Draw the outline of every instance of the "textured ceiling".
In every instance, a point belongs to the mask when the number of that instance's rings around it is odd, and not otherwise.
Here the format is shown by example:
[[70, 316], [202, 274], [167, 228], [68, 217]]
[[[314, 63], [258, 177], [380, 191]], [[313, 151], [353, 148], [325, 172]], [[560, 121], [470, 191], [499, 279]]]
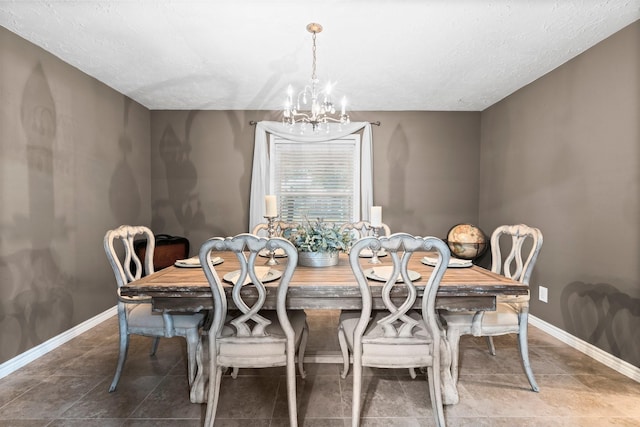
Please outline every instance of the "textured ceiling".
[[314, 0], [235, 0], [219, 1], [161, 0], [63, 1], [41, 0], [16, 1], [0, 0], [0, 24], [150, 109], [274, 109], [281, 108], [288, 83], [299, 88], [311, 78], [311, 35], [305, 28], [310, 21], [322, 24], [325, 30], [317, 36], [317, 74], [321, 82], [334, 81], [336, 96], [347, 95], [350, 110], [424, 110], [481, 111], [640, 18], [640, 0], [533, 0], [529, 1], [445, 0]]

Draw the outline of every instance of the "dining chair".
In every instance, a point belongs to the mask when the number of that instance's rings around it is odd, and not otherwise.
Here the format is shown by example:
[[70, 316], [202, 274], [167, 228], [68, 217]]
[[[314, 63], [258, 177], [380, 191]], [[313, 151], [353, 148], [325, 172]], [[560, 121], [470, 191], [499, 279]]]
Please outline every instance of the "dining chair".
[[[359, 221], [357, 222], [344, 223], [340, 228], [340, 232], [349, 231], [353, 237], [352, 244], [363, 237], [373, 236], [373, 230], [369, 221]], [[341, 378], [346, 378], [349, 370], [350, 360], [350, 356], [346, 344], [342, 341], [340, 341], [340, 345], [343, 358], [343, 369], [341, 373]], [[381, 236], [388, 236], [392, 234], [389, 226], [383, 223], [382, 223], [380, 227], [382, 231]], [[372, 252], [366, 250], [367, 253], [360, 254], [363, 256], [370, 257]], [[415, 379], [415, 370], [410, 369], [411, 376]], [[352, 311], [350, 310], [342, 310], [340, 313]]]
[[[289, 284], [297, 265], [298, 251], [289, 240], [278, 237], [269, 239], [245, 233], [231, 237], [210, 239], [201, 246], [199, 256], [213, 296], [213, 321], [207, 335], [209, 359], [209, 382], [205, 426], [214, 426], [223, 370], [229, 369], [286, 366], [288, 408], [291, 426], [297, 426], [296, 384], [295, 364], [296, 352], [301, 375], [304, 379], [303, 361], [308, 333], [305, 311], [301, 310], [287, 310], [285, 305]], [[233, 251], [240, 265], [240, 269], [223, 277], [224, 281], [232, 283], [231, 301], [228, 301], [225, 286], [210, 261], [210, 255], [216, 251]], [[286, 255], [286, 262], [283, 269], [272, 269], [268, 266], [256, 266], [257, 254], [265, 249], [269, 251], [282, 250]], [[265, 303], [272, 289], [275, 294], [275, 307], [265, 307]], [[278, 287], [266, 289], [264, 282], [279, 279]], [[231, 305], [235, 310], [228, 310]]]
[[[512, 297], [506, 296], [498, 298], [495, 311], [462, 312], [442, 312], [442, 316], [446, 324], [448, 340], [451, 346], [452, 358], [452, 377], [457, 383], [459, 372], [459, 340], [461, 335], [485, 336], [488, 344], [490, 353], [495, 356], [495, 348], [492, 337], [514, 333], [518, 335], [518, 344], [522, 365], [532, 390], [536, 392], [540, 390], [535, 380], [528, 356], [528, 326], [529, 294], [524, 296]], [[528, 285], [533, 270], [543, 242], [543, 236], [539, 229], [522, 224], [500, 226], [492, 233], [491, 240], [492, 265], [491, 271]]]
[[[359, 221], [358, 222], [346, 223], [340, 227], [340, 231], [348, 230], [352, 232], [355, 239], [359, 239], [364, 237], [373, 235], [373, 230], [369, 221]], [[392, 234], [390, 228], [386, 223], [382, 223], [380, 228], [382, 232], [378, 232], [380, 236], [388, 236]]]
[[[286, 229], [293, 229], [299, 227], [299, 224], [295, 222], [275, 221], [274, 225], [275, 229], [275, 237], [281, 237]], [[269, 223], [258, 223], [253, 229], [250, 234], [252, 234], [264, 237], [268, 237]]]
[[[363, 367], [390, 368], [426, 368], [430, 395], [436, 426], [445, 426], [441, 385], [441, 351], [446, 351], [445, 332], [440, 323], [435, 308], [436, 294], [451, 254], [443, 241], [434, 237], [416, 237], [406, 233], [396, 233], [384, 238], [364, 237], [355, 243], [349, 255], [350, 265], [359, 287], [362, 299], [362, 310], [358, 312], [346, 311], [341, 314], [339, 324], [339, 339], [353, 356], [353, 387], [352, 426], [358, 427], [360, 420]], [[438, 259], [434, 268], [426, 267], [419, 273], [408, 269], [408, 262], [414, 254], [427, 251], [437, 253]], [[361, 264], [360, 252], [364, 250], [386, 250], [392, 265], [377, 265]], [[370, 280], [383, 282], [382, 297], [384, 308], [373, 310], [372, 294], [368, 284]], [[420, 281], [425, 290], [420, 292], [412, 282], [421, 278], [421, 274], [427, 276]], [[407, 294], [403, 301], [397, 301], [398, 296]], [[420, 308], [412, 309], [417, 302]]]
[[[115, 229], [107, 231], [104, 238], [104, 249], [115, 276], [118, 289], [117, 294], [118, 301], [117, 306], [119, 326], [119, 353], [116, 371], [108, 392], [115, 391], [122, 373], [127, 354], [129, 342], [129, 336], [133, 334], [153, 337], [151, 356], [155, 355], [161, 337], [169, 338], [175, 336], [183, 336], [187, 342], [188, 376], [189, 384], [192, 384], [196, 374], [196, 353], [199, 340], [199, 329], [205, 315], [201, 313], [187, 314], [175, 314], [161, 313], [152, 311], [151, 299], [140, 297], [125, 297], [120, 294], [120, 288], [124, 285], [142, 277], [144, 271], [150, 274], [154, 272], [153, 259], [155, 247], [155, 241], [154, 236], [150, 229], [144, 226], [123, 225]], [[147, 239], [143, 262], [136, 253], [134, 242], [137, 236]]]

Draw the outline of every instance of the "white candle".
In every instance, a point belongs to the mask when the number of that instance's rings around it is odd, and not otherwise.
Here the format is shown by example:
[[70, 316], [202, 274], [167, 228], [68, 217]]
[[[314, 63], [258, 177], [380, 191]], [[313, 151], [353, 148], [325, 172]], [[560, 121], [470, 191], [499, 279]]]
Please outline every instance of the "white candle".
[[274, 195], [266, 195], [265, 198], [266, 209], [266, 213], [265, 216], [270, 217], [276, 217], [277, 215], [277, 205], [276, 196]]
[[372, 227], [380, 227], [382, 224], [382, 217], [381, 206], [372, 206], [370, 212], [370, 223]]

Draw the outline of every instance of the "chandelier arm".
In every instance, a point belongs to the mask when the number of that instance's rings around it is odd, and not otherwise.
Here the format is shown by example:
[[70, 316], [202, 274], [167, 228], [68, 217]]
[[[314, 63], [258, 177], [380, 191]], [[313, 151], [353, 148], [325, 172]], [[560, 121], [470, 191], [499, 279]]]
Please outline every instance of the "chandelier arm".
[[296, 123], [304, 121], [308, 121], [312, 120], [312, 117], [306, 113], [298, 113], [293, 115], [293, 121]]

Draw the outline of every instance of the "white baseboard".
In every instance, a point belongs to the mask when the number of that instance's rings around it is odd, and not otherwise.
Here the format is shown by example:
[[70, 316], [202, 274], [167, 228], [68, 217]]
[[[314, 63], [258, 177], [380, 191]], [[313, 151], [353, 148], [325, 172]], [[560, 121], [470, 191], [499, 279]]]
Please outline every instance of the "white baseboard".
[[624, 375], [640, 383], [640, 368], [633, 365], [606, 352], [599, 348], [576, 337], [530, 314], [529, 317], [529, 323], [581, 352], [590, 357], [598, 361]]
[[96, 326], [106, 320], [117, 314], [117, 305], [74, 327], [19, 355], [5, 362], [0, 365], [0, 379], [10, 374], [47, 353]]

